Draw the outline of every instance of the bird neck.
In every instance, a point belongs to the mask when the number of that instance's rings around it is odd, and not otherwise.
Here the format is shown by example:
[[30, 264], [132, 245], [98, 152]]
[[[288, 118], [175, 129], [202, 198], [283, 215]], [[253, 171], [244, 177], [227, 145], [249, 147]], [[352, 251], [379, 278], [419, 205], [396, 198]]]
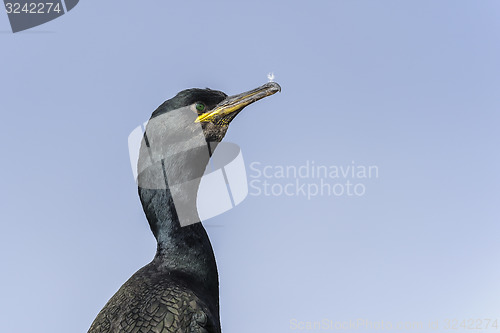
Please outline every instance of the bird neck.
[[209, 161], [211, 152], [202, 131], [196, 134], [180, 132], [175, 128], [168, 127], [175, 119], [165, 119], [157, 117], [149, 121], [144, 139], [141, 143], [138, 165], [138, 184], [139, 196], [146, 216], [152, 231], [157, 241], [157, 251], [152, 264], [161, 272], [172, 278], [180, 277], [178, 280], [194, 291], [212, 307], [213, 314], [218, 318], [218, 274], [213, 250], [207, 234], [200, 221], [196, 205], [197, 193], [201, 178]]
[[157, 250], [156, 257], [161, 259], [163, 267], [172, 270], [178, 270], [195, 275], [210, 273], [212, 266], [215, 267], [215, 261], [212, 247], [207, 234], [201, 223], [196, 223], [185, 226], [182, 226], [177, 215], [176, 207], [169, 188], [165, 189], [147, 189], [139, 188], [139, 194], [149, 223], [157, 242]]
[[[188, 283], [190, 288], [197, 291], [197, 294], [209, 304], [214, 304], [212, 311], [218, 316], [219, 293], [218, 286], [218, 274], [213, 250], [207, 234], [200, 222], [182, 226], [178, 216], [178, 204], [182, 205], [182, 200], [194, 205], [194, 212], [191, 217], [199, 220], [196, 210], [196, 191], [184, 197], [176, 199], [167, 183], [166, 188], [154, 189], [139, 187], [139, 196], [152, 231], [157, 241], [157, 251], [153, 263], [158, 269], [166, 274], [182, 276], [181, 280]], [[199, 180], [190, 185], [197, 190], [199, 184]]]

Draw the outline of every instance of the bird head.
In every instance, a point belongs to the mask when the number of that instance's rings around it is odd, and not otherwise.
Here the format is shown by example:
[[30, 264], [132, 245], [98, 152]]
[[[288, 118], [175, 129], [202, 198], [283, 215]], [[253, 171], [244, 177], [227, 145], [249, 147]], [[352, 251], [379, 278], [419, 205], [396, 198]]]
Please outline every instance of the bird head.
[[261, 99], [271, 95], [281, 90], [281, 88], [276, 82], [270, 82], [260, 87], [243, 93], [227, 97], [227, 96], [216, 105], [206, 105], [202, 102], [196, 104], [195, 109], [199, 112], [195, 122], [201, 124], [208, 142], [220, 142], [226, 133], [230, 122], [235, 118], [237, 114], [250, 104]]
[[[196, 88], [183, 90], [174, 97], [163, 103], [152, 115], [150, 122], [154, 121], [156, 117], [172, 118], [167, 127], [171, 129], [167, 132], [174, 133], [181, 128], [189, 136], [201, 129], [202, 129], [207, 142], [221, 142], [227, 131], [229, 124], [236, 116], [240, 112], [248, 105], [282, 90], [276, 82], [270, 82], [252, 90], [239, 94], [231, 96], [226, 95], [224, 92], [210, 89], [200, 89]], [[164, 117], [169, 112], [175, 113], [175, 117]], [[164, 125], [166, 121], [161, 121]]]

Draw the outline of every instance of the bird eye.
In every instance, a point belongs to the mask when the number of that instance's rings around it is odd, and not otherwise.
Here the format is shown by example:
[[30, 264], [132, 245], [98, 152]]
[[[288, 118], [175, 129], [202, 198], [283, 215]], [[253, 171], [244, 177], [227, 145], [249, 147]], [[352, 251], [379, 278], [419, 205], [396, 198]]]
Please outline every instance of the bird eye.
[[204, 111], [205, 107], [206, 106], [202, 103], [197, 103], [196, 106], [196, 110], [200, 112]]

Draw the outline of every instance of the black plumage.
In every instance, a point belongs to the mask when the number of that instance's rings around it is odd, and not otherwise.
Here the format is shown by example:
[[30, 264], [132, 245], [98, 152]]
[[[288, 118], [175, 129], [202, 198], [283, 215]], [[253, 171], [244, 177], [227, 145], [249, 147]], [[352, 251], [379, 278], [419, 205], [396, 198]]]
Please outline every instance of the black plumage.
[[196, 194], [200, 179], [215, 148], [224, 136], [231, 121], [245, 106], [280, 90], [278, 83], [270, 83], [245, 93], [229, 97], [222, 92], [209, 89], [190, 89], [180, 92], [173, 98], [165, 102], [154, 112], [148, 123], [140, 150], [138, 166], [138, 192], [146, 216], [157, 242], [157, 251], [153, 261], [138, 271], [120, 288], [99, 313], [89, 329], [88, 333], [134, 332], [154, 332], [158, 333], [177, 332], [220, 332], [218, 276], [214, 254], [207, 234], [199, 220], [196, 208]]

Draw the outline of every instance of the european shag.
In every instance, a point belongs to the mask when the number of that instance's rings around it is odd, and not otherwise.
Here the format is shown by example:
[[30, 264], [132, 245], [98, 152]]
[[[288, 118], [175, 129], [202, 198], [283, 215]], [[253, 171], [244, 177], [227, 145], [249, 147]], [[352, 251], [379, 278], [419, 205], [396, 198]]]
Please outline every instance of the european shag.
[[218, 274], [213, 250], [206, 232], [199, 219], [196, 207], [196, 194], [201, 177], [214, 150], [226, 133], [230, 122], [247, 105], [282, 90], [277, 83], [271, 82], [260, 87], [241, 94], [229, 97], [224, 92], [208, 89], [190, 89], [179, 92], [176, 96], [160, 105], [153, 113], [147, 125], [140, 149], [138, 167], [138, 189], [140, 200], [151, 229], [157, 241], [157, 252], [152, 262], [140, 269], [116, 292], [99, 313], [89, 329], [88, 333], [133, 332], [153, 332], [157, 333], [178, 332], [220, 332]]

